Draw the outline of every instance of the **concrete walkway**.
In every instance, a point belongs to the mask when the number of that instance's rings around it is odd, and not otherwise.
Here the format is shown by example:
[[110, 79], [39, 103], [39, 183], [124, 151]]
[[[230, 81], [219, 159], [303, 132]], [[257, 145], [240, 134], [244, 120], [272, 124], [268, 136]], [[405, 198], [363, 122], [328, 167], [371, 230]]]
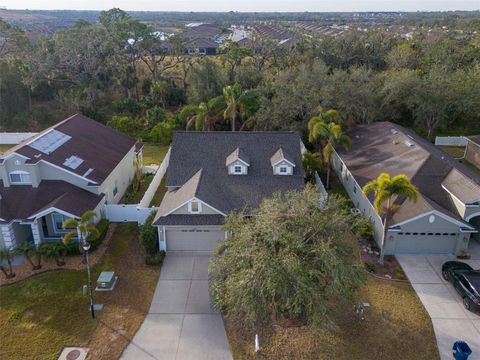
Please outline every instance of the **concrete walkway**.
[[[431, 318], [441, 359], [453, 359], [452, 352], [452, 345], [456, 340], [465, 340], [473, 350], [471, 359], [480, 359], [480, 316], [466, 310], [463, 305], [462, 300], [453, 287], [451, 283], [446, 282], [441, 275], [441, 268], [443, 263], [450, 260], [457, 260], [454, 256], [444, 255], [431, 255], [427, 256], [413, 255], [402, 255], [397, 258], [416, 292]], [[473, 243], [469, 249], [472, 254], [472, 259], [463, 261], [480, 270], [480, 245]]]
[[182, 254], [168, 253], [163, 264], [160, 277], [149, 312], [139, 330], [120, 358], [125, 360], [184, 359], [232, 360], [232, 356], [221, 316], [212, 309], [208, 289], [208, 268], [209, 254]]

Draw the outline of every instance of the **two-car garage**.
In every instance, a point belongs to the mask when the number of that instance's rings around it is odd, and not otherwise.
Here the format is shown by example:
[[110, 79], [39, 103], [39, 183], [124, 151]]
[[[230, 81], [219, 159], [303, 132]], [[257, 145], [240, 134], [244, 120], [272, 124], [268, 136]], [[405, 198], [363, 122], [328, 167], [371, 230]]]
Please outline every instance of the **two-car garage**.
[[400, 232], [395, 237], [395, 254], [455, 254], [460, 235], [456, 233], [405, 233]]
[[205, 226], [189, 227], [166, 227], [161, 228], [164, 235], [159, 238], [165, 240], [165, 247], [167, 251], [207, 251], [211, 252], [219, 242], [225, 239], [225, 232], [219, 227], [209, 227]]

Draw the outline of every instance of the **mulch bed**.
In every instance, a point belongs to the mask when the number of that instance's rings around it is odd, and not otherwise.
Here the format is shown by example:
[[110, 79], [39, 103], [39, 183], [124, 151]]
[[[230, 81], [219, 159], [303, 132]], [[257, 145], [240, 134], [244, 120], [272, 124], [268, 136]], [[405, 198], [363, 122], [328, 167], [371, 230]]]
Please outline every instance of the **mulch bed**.
[[379, 264], [380, 253], [378, 247], [370, 241], [363, 239], [359, 239], [360, 257], [361, 261], [365, 264], [367, 271], [376, 277], [387, 280], [408, 281], [404, 272], [394, 255], [388, 255], [384, 256], [384, 265]]
[[[65, 256], [65, 266], [58, 266], [55, 261], [46, 261], [42, 259], [41, 269], [37, 270], [32, 270], [31, 264], [25, 259], [20, 265], [11, 267], [16, 276], [7, 280], [3, 274], [0, 278], [0, 286], [13, 284], [19, 282], [28, 278], [45, 272], [65, 269], [74, 270], [81, 270], [85, 269], [85, 264], [82, 263], [83, 255]], [[89, 253], [89, 261], [92, 266], [99, 262], [106, 250], [114, 232], [118, 224], [110, 224], [106, 236], [97, 249], [93, 252]]]

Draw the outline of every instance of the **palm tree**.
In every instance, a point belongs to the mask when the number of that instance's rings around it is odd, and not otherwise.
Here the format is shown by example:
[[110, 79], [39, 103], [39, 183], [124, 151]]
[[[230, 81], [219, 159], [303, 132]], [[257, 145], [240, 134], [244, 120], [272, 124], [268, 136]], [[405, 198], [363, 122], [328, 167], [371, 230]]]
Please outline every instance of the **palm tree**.
[[392, 202], [394, 196], [399, 197], [403, 197], [413, 202], [416, 202], [418, 197], [418, 190], [410, 181], [406, 175], [400, 174], [391, 178], [389, 174], [385, 173], [381, 173], [377, 178], [364, 185], [363, 190], [363, 195], [368, 196], [372, 191], [375, 195], [374, 202], [374, 208], [379, 216], [383, 217], [383, 222], [384, 230], [382, 236], [380, 258], [380, 264], [383, 264], [384, 256], [384, 247], [386, 236], [388, 231], [389, 221], [398, 208], [399, 207]]
[[[343, 134], [341, 126], [334, 122], [325, 122], [321, 117], [315, 116], [310, 119], [308, 123], [309, 139], [310, 143], [314, 144], [318, 142], [319, 139], [322, 139], [322, 147], [323, 161], [327, 170], [327, 175], [326, 188], [329, 189], [330, 173], [330, 168], [331, 156], [335, 148], [341, 143], [347, 150], [350, 148], [351, 140], [347, 135]], [[329, 110], [327, 113], [331, 111], [337, 111], [333, 110]]]
[[305, 152], [302, 156], [302, 163], [306, 176], [306, 180], [313, 183], [315, 182], [315, 173], [316, 173], [321, 170], [322, 164], [321, 158], [319, 153]]
[[219, 96], [212, 99], [207, 102], [203, 102], [197, 105], [193, 104], [187, 105], [180, 111], [179, 117], [186, 122], [186, 129], [189, 130], [193, 125], [196, 131], [208, 131], [213, 130], [213, 126], [221, 117], [222, 108], [224, 105], [224, 100], [222, 96]]
[[44, 250], [44, 254], [46, 259], [50, 260], [54, 259], [58, 267], [59, 266], [64, 266], [65, 264], [66, 246], [63, 242], [53, 242], [55, 243], [45, 244]]
[[242, 117], [244, 121], [252, 111], [252, 108], [256, 108], [255, 104], [257, 101], [256, 97], [254, 93], [250, 91], [243, 91], [240, 84], [236, 83], [233, 85], [226, 86], [223, 90], [223, 95], [226, 105], [224, 112], [224, 120], [230, 119], [231, 127], [232, 132], [237, 130], [237, 121]]
[[136, 192], [140, 190], [142, 180], [143, 176], [142, 165], [142, 161], [139, 157], [135, 157], [134, 161], [133, 161], [135, 169], [133, 187], [134, 185], [134, 192]]
[[[8, 248], [3, 248], [5, 249], [0, 250], [0, 271], [2, 271], [5, 275], [7, 279], [9, 279], [14, 277], [17, 275], [13, 272], [12, 263], [13, 253], [12, 249]], [[6, 269], [4, 265], [3, 264], [4, 261], [6, 261], [8, 265], [8, 272]]]
[[24, 256], [27, 261], [31, 264], [32, 268], [32, 270], [38, 270], [42, 267], [41, 266], [38, 261], [34, 263], [31, 257], [32, 255], [36, 255], [38, 260], [37, 246], [34, 243], [30, 242], [25, 242], [19, 246], [15, 249], [15, 253], [19, 255]]
[[90, 301], [90, 307], [92, 318], [95, 318], [95, 315], [93, 299], [93, 294], [91, 278], [91, 272], [89, 263], [88, 252], [90, 245], [88, 239], [93, 240], [97, 239], [100, 234], [93, 222], [93, 221], [97, 214], [91, 210], [84, 213], [79, 220], [71, 218], [67, 220], [63, 223], [63, 229], [73, 229], [66, 234], [64, 234], [63, 243], [67, 246], [73, 237], [78, 237], [78, 240], [80, 251], [84, 253], [84, 259], [87, 267], [88, 285]]

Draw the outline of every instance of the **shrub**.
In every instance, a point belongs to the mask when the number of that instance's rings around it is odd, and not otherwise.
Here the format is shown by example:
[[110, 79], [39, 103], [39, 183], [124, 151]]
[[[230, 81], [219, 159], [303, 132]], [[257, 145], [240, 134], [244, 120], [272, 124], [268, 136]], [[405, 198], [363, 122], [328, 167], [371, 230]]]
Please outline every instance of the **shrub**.
[[106, 219], [101, 219], [96, 226], [97, 230], [98, 230], [99, 234], [98, 238], [91, 240], [88, 238], [87, 239], [90, 243], [91, 247], [90, 250], [92, 251], [96, 250], [104, 239], [107, 233], [109, 226], [109, 221]]
[[161, 251], [154, 254], [150, 254], [146, 255], [145, 260], [146, 265], [153, 266], [159, 266], [163, 264], [163, 261], [166, 254], [164, 250]]
[[407, 278], [405, 274], [401, 268], [399, 266], [397, 269], [396, 267], [395, 274], [395, 278], [401, 280], [407, 280]]
[[70, 256], [79, 255], [80, 253], [79, 246], [77, 241], [70, 241], [66, 246], [66, 254]]
[[369, 272], [374, 272], [376, 268], [376, 267], [375, 263], [370, 261], [368, 261], [364, 263], [365, 269]]
[[140, 228], [140, 237], [143, 245], [145, 249], [146, 253], [151, 255], [157, 253], [159, 249], [159, 244], [158, 235], [156, 227], [152, 226], [152, 223], [156, 212], [152, 212], [146, 220], [145, 224]]
[[354, 222], [352, 226], [352, 231], [359, 237], [365, 238], [368, 239], [372, 237], [373, 237], [374, 233], [373, 225], [372, 225], [371, 221], [363, 216], [357, 215], [356, 214]]

